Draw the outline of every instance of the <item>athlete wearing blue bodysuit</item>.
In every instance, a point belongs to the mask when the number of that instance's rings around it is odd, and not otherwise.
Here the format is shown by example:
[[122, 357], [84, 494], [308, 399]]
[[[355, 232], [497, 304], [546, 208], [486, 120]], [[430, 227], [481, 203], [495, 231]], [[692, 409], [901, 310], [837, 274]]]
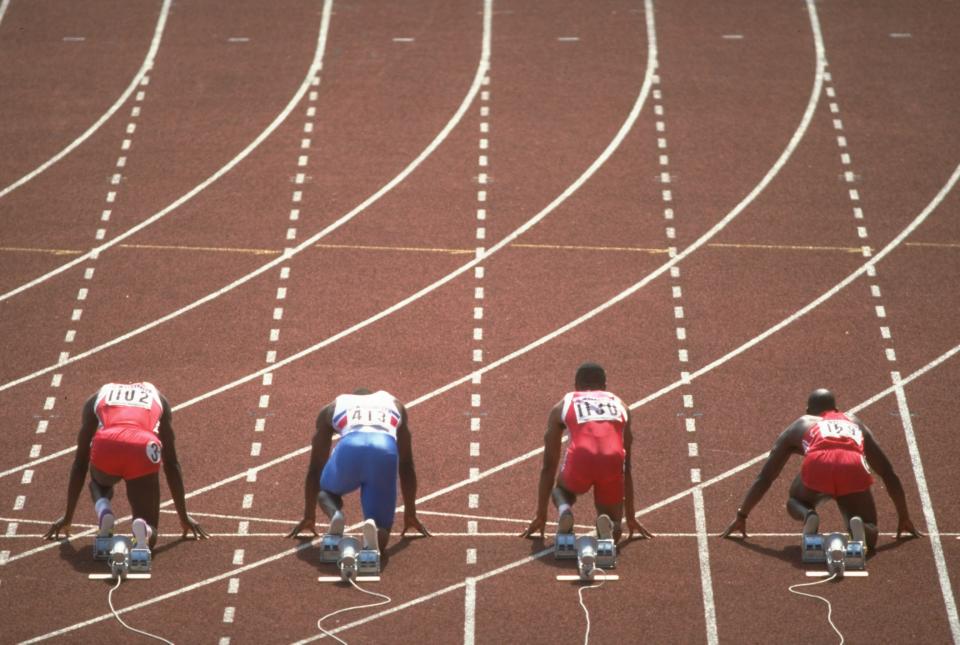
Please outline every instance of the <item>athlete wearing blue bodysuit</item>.
[[[315, 534], [316, 508], [317, 503], [330, 519], [330, 534], [342, 534], [345, 522], [342, 510], [342, 496], [360, 488], [364, 520], [364, 547], [385, 549], [394, 520], [398, 474], [404, 505], [404, 535], [408, 529], [415, 529], [424, 535], [430, 535], [416, 516], [416, 496], [417, 482], [413, 459], [411, 438], [405, 407], [388, 392], [360, 389], [351, 394], [343, 394], [322, 409], [317, 418], [310, 462], [305, 480], [304, 511], [302, 519], [287, 537], [294, 537], [307, 528]], [[334, 434], [339, 434], [341, 438], [330, 454]]]

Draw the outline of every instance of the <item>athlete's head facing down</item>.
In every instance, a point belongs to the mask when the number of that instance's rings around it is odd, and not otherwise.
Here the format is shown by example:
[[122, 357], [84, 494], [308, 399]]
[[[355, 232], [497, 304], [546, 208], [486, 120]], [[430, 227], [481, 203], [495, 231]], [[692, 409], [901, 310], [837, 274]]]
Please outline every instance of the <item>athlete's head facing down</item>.
[[810, 393], [807, 402], [807, 414], [821, 416], [826, 412], [837, 410], [834, 394], [829, 390], [825, 388], [819, 388]]
[[357, 387], [353, 392], [354, 395], [367, 395], [372, 394], [372, 392], [369, 388], [363, 387]]
[[606, 388], [606, 377], [604, 369], [601, 365], [591, 362], [585, 362], [578, 367], [575, 377], [575, 386], [578, 391], [591, 390], [601, 390]]

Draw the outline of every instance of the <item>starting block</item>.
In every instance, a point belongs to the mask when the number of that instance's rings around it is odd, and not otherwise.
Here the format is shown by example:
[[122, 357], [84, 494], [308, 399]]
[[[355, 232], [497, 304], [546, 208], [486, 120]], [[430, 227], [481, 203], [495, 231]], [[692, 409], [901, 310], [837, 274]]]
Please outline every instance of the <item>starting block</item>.
[[321, 561], [327, 563], [336, 563], [340, 571], [340, 576], [322, 576], [317, 579], [322, 582], [332, 582], [352, 580], [360, 582], [378, 582], [380, 578], [380, 554], [377, 549], [362, 549], [360, 540], [355, 537], [329, 534], [325, 534], [321, 541]]
[[[577, 559], [578, 576], [558, 575], [557, 580], [592, 580], [597, 574], [597, 569], [612, 569], [616, 567], [617, 555], [616, 546], [613, 539], [599, 539], [593, 536], [583, 536], [577, 537], [571, 533], [556, 533], [554, 552], [555, 559]], [[605, 574], [601, 577], [607, 580], [618, 580], [618, 576]]]
[[125, 536], [97, 536], [94, 542], [94, 560], [109, 562], [110, 574], [89, 574], [88, 579], [147, 579], [151, 578], [152, 558], [149, 548], [134, 546], [132, 540]]
[[828, 567], [826, 572], [807, 571], [807, 576], [834, 575], [839, 579], [846, 575], [853, 576], [866, 576], [865, 546], [863, 542], [852, 540], [844, 533], [833, 533], [826, 535], [802, 535], [802, 563], [824, 563]]

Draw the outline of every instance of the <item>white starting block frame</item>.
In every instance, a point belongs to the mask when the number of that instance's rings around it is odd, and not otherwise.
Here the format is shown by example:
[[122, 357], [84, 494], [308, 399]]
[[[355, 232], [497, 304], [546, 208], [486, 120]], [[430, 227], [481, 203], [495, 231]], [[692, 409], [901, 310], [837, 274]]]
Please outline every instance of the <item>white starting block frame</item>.
[[865, 577], [869, 574], [866, 570], [866, 550], [863, 542], [853, 540], [847, 535], [843, 533], [831, 533], [826, 535], [803, 535], [801, 544], [802, 562], [815, 564], [824, 563], [827, 567], [827, 571], [807, 571], [806, 576], [811, 577], [820, 577], [835, 575], [838, 580], [844, 577]]
[[135, 547], [131, 539], [125, 536], [97, 536], [94, 543], [93, 556], [95, 561], [108, 561], [110, 573], [100, 574], [89, 574], [88, 579], [151, 579], [152, 559], [150, 548], [144, 547]]
[[365, 549], [361, 547], [361, 541], [358, 537], [329, 534], [324, 534], [321, 541], [321, 562], [334, 563], [339, 567], [340, 576], [318, 576], [318, 582], [344, 582], [350, 580], [358, 582], [380, 582], [380, 552], [375, 549]]
[[607, 570], [616, 568], [617, 558], [617, 552], [616, 545], [613, 539], [599, 539], [593, 536], [586, 535], [578, 537], [572, 533], [559, 533], [555, 535], [554, 550], [554, 558], [560, 560], [577, 559], [578, 575], [558, 575], [555, 579], [563, 581], [592, 581], [597, 577], [606, 580], [619, 580], [619, 575], [602, 573], [598, 577], [598, 570]]

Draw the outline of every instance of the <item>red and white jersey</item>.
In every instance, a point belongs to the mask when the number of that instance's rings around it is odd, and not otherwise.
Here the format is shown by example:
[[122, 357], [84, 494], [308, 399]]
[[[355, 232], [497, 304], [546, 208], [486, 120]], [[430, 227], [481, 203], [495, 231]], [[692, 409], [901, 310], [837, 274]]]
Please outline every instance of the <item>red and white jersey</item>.
[[570, 439], [569, 450], [586, 450], [594, 454], [625, 454], [623, 442], [623, 430], [629, 417], [627, 409], [619, 397], [607, 391], [592, 390], [571, 392], [565, 395], [562, 404], [561, 418], [568, 431]]
[[396, 439], [396, 431], [401, 419], [401, 414], [394, 398], [391, 394], [381, 390], [368, 395], [346, 394], [337, 397], [334, 404], [333, 421], [334, 429], [342, 436], [355, 432], [386, 432]]
[[111, 383], [103, 385], [98, 392], [95, 402], [95, 412], [99, 420], [101, 429], [122, 426], [136, 427], [154, 433], [158, 432], [159, 420], [163, 412], [163, 406], [158, 389], [152, 383], [145, 382], [129, 384]]
[[840, 412], [828, 412], [823, 415], [821, 420], [808, 429], [804, 434], [802, 442], [805, 455], [811, 452], [839, 449], [855, 451], [864, 454], [863, 435], [859, 425]]

